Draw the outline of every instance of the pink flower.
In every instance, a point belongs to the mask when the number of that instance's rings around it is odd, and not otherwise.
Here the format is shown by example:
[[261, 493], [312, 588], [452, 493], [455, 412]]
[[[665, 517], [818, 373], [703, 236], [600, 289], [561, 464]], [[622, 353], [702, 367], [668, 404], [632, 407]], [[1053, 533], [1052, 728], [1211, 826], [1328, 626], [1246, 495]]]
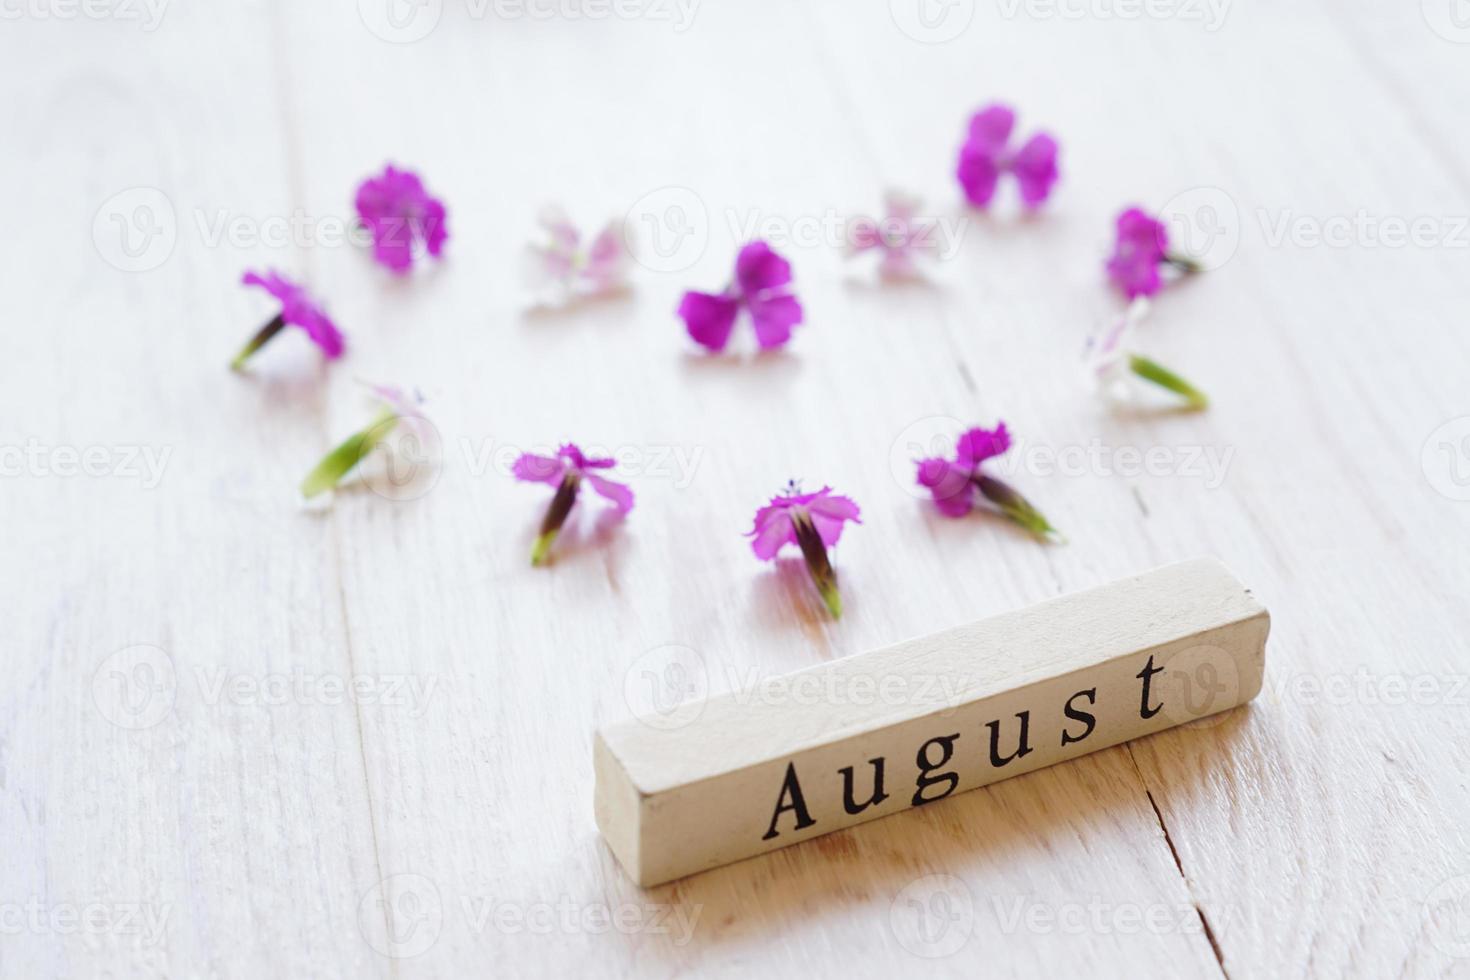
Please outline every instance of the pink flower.
[[1003, 420], [993, 430], [976, 427], [965, 432], [958, 438], [955, 459], [931, 458], [917, 461], [917, 483], [929, 489], [939, 510], [949, 517], [963, 517], [972, 511], [978, 494], [993, 503], [1003, 515], [1041, 537], [1057, 533], [1044, 516], [1009, 485], [983, 472], [981, 464], [1006, 452], [1011, 447], [1011, 437]]
[[342, 334], [306, 291], [303, 287], [287, 279], [272, 269], [263, 276], [253, 271], [247, 271], [242, 278], [242, 284], [261, 287], [280, 302], [280, 310], [274, 318], [258, 331], [232, 361], [232, 368], [239, 369], [251, 355], [288, 325], [301, 327], [329, 360], [341, 357], [344, 347]]
[[390, 163], [381, 176], [366, 179], [357, 189], [355, 203], [358, 215], [374, 237], [374, 258], [397, 274], [406, 273], [412, 267], [417, 247], [422, 246], [430, 256], [439, 257], [448, 235], [445, 222], [446, 211], [442, 202], [427, 193], [419, 176], [412, 171], [395, 169]]
[[849, 257], [876, 250], [881, 253], [880, 274], [887, 278], [911, 278], [919, 273], [914, 259], [921, 256], [934, 258], [938, 247], [935, 222], [917, 217], [919, 199], [898, 192], [889, 192], [885, 197], [886, 217], [880, 221], [865, 217], [855, 218], [849, 223], [848, 244]]
[[859, 506], [849, 498], [832, 494], [829, 486], [810, 494], [800, 494], [793, 480], [783, 492], [757, 511], [752, 530], [746, 535], [753, 538], [752, 550], [759, 559], [771, 561], [786, 544], [795, 544], [800, 548], [815, 585], [834, 618], [841, 615], [841, 600], [837, 590], [836, 575], [828, 559], [827, 548], [837, 545], [846, 522], [861, 523]]
[[588, 243], [584, 245], [580, 232], [558, 208], [546, 208], [540, 216], [539, 222], [547, 234], [546, 242], [529, 245], [531, 279], [536, 290], [556, 302], [566, 302], [578, 297], [595, 297], [613, 294], [625, 288], [627, 283], [628, 259], [617, 224], [611, 221]]
[[975, 114], [971, 119], [968, 136], [960, 151], [956, 175], [970, 204], [982, 208], [989, 205], [995, 192], [1000, 175], [1009, 172], [1016, 178], [1025, 208], [1034, 209], [1046, 201], [1058, 177], [1058, 143], [1048, 133], [1038, 132], [1013, 152], [1008, 146], [1015, 119], [1013, 109], [996, 103]]
[[611, 469], [616, 461], [610, 458], [586, 457], [575, 444], [567, 443], [560, 447], [555, 458], [524, 452], [514, 463], [513, 474], [519, 481], [544, 483], [556, 487], [556, 492], [542, 523], [532, 554], [532, 565], [539, 565], [544, 561], [555, 539], [576, 501], [580, 485], [584, 480], [600, 495], [613, 503], [618, 513], [625, 516], [634, 506], [634, 494], [627, 485], [599, 476], [597, 471]]
[[1200, 271], [1198, 264], [1187, 258], [1169, 253], [1169, 237], [1165, 225], [1135, 206], [1123, 211], [1117, 219], [1114, 251], [1105, 264], [1108, 277], [1129, 299], [1155, 295], [1163, 286], [1162, 266], [1169, 264], [1184, 274]]
[[766, 350], [781, 346], [789, 341], [793, 327], [802, 322], [803, 312], [799, 301], [791, 291], [792, 276], [789, 263], [775, 252], [763, 241], [754, 241], [743, 247], [737, 258], [734, 281], [721, 295], [692, 291], [685, 293], [678, 310], [691, 338], [709, 350], [721, 352], [727, 344], [737, 316], [742, 308], [749, 310], [760, 349]]

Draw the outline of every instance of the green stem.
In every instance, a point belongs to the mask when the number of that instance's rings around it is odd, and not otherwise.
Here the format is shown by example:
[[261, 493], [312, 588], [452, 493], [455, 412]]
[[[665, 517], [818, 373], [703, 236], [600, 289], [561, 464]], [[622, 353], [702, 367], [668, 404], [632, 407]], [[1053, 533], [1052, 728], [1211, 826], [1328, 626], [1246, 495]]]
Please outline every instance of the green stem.
[[568, 472], [563, 478], [545, 515], [532, 551], [531, 562], [534, 567], [545, 561], [554, 542], [576, 501], [580, 483], [580, 476], [574, 472]]
[[1171, 253], [1164, 256], [1164, 261], [1184, 274], [1196, 274], [1204, 271], [1204, 267], [1198, 262], [1188, 257], [1175, 253]]
[[797, 512], [793, 516], [793, 525], [797, 541], [814, 584], [834, 619], [841, 618], [842, 604], [837, 585], [836, 576], [820, 534], [806, 514]]
[[978, 474], [975, 481], [982, 494], [999, 508], [1007, 518], [1039, 537], [1046, 538], [1061, 535], [1034, 506], [1008, 484], [987, 475]]
[[327, 454], [307, 476], [303, 481], [300, 488], [303, 496], [308, 499], [332, 488], [387, 436], [398, 422], [398, 418], [391, 410], [383, 409], [370, 425], [351, 436]]
[[1183, 397], [1192, 409], [1201, 410], [1208, 406], [1208, 399], [1206, 395], [1181, 376], [1160, 364], [1148, 358], [1134, 354], [1129, 357], [1130, 368], [1136, 375], [1175, 393]]
[[278, 315], [262, 327], [244, 346], [231, 362], [230, 368], [237, 371], [243, 368], [245, 361], [283, 329], [285, 325], [284, 313]]

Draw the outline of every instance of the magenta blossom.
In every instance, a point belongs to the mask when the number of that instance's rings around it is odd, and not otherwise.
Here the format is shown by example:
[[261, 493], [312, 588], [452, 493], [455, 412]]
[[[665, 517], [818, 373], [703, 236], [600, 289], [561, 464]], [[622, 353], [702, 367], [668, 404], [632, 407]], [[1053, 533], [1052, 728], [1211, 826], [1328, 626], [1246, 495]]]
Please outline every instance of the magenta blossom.
[[342, 334], [306, 291], [303, 287], [287, 279], [272, 269], [263, 276], [253, 271], [247, 271], [242, 278], [242, 284], [261, 287], [271, 294], [280, 304], [280, 312], [257, 332], [232, 361], [231, 367], [237, 370], [243, 367], [246, 360], [286, 326], [291, 325], [301, 327], [329, 360], [341, 357], [344, 347]]
[[567, 443], [560, 447], [555, 458], [524, 452], [514, 463], [513, 474], [519, 481], [544, 483], [556, 487], [556, 492], [542, 523], [532, 554], [532, 565], [539, 565], [544, 561], [556, 537], [576, 502], [581, 483], [585, 480], [600, 495], [613, 503], [619, 515], [626, 515], [634, 506], [634, 494], [628, 486], [598, 475], [598, 471], [610, 469], [616, 464], [614, 459], [585, 456], [575, 444]]
[[691, 338], [709, 350], [721, 352], [727, 344], [737, 316], [742, 308], [749, 310], [760, 349], [765, 351], [788, 343], [793, 327], [802, 322], [803, 312], [799, 301], [791, 291], [792, 274], [789, 263], [775, 252], [763, 241], [755, 241], [743, 246], [737, 258], [734, 281], [721, 295], [692, 291], [686, 292], [678, 310]]
[[848, 254], [853, 257], [873, 250], [881, 253], [879, 272], [885, 278], [895, 279], [912, 278], [918, 274], [917, 257], [935, 258], [939, 247], [936, 221], [918, 217], [919, 199], [898, 192], [889, 192], [885, 197], [886, 216], [880, 221], [865, 217], [855, 218], [848, 225]]
[[970, 204], [983, 208], [991, 203], [1000, 175], [1008, 172], [1016, 178], [1025, 207], [1034, 210], [1047, 200], [1058, 177], [1058, 143], [1047, 132], [1038, 132], [1014, 151], [1008, 146], [1015, 119], [1013, 110], [1007, 106], [995, 103], [972, 116], [967, 139], [960, 149], [956, 175]]
[[1130, 299], [1142, 296], [1153, 296], [1163, 286], [1162, 267], [1169, 264], [1183, 274], [1200, 271], [1198, 264], [1188, 258], [1170, 253], [1168, 232], [1164, 224], [1135, 206], [1121, 212], [1116, 223], [1116, 239], [1113, 253], [1105, 263], [1108, 278]]
[[444, 204], [427, 192], [419, 176], [411, 171], [398, 169], [389, 164], [382, 175], [365, 180], [356, 191], [355, 204], [359, 217], [372, 234], [374, 243], [374, 258], [397, 274], [406, 273], [412, 266], [417, 248], [421, 247], [431, 256], [438, 258], [448, 237]]
[[957, 442], [955, 459], [931, 458], [917, 461], [917, 482], [930, 490], [936, 505], [946, 516], [959, 517], [967, 515], [975, 507], [977, 493], [995, 505], [1002, 514], [1038, 536], [1044, 537], [1057, 533], [1040, 512], [1007, 484], [983, 472], [980, 465], [987, 460], [1002, 455], [1011, 447], [1011, 436], [1002, 420], [995, 429], [972, 428], [961, 435]]
[[815, 585], [834, 618], [841, 615], [841, 600], [837, 589], [836, 574], [829, 561], [827, 549], [838, 544], [845, 522], [861, 523], [859, 506], [849, 498], [832, 494], [830, 486], [809, 494], [801, 494], [793, 480], [783, 492], [757, 511], [752, 529], [747, 536], [753, 537], [752, 548], [757, 558], [771, 561], [786, 544], [795, 544], [800, 548]]

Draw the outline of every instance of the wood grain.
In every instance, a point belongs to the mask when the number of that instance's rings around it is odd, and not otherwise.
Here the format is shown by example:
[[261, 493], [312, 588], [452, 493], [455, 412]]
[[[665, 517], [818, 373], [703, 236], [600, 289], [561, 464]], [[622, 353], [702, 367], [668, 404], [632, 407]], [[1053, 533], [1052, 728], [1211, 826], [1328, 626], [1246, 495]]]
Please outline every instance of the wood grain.
[[[167, 6], [157, 25], [29, 7], [0, 25], [8, 225], [0, 350], [7, 386], [0, 447], [41, 447], [1, 484], [8, 684], [0, 701], [0, 976], [894, 975], [1466, 976], [1470, 950], [1453, 900], [1470, 888], [1466, 530], [1466, 260], [1466, 45], [1435, 31], [1435, 4], [1228, 6], [1216, 30], [1183, 16], [1123, 18], [1096, 4], [1048, 17], [1033, 4], [980, 5], [957, 38], [933, 45], [904, 34], [888, 4], [699, 4], [693, 20], [504, 17], [485, 5], [446, 0], [432, 32], [395, 44], [371, 32], [371, 2]], [[1220, 556], [1274, 612], [1266, 689], [1250, 708], [661, 888], [637, 890], [592, 827], [590, 734], [668, 678], [672, 645], [699, 652], [710, 692], [912, 637], [1200, 553]], [[919, 193], [965, 234], [928, 286], [878, 287], [821, 241], [786, 244], [809, 320], [781, 355], [696, 356], [671, 313], [685, 288], [722, 286], [743, 230], [768, 220], [790, 233], [876, 208], [887, 185]], [[1077, 382], [1083, 337], [1117, 306], [1099, 279], [1113, 214], [1129, 202], [1221, 218], [1211, 271], [1162, 295], [1142, 333], [1150, 354], [1195, 379], [1214, 399], [1207, 415], [1110, 411]], [[630, 295], [558, 313], [528, 313], [516, 266], [540, 205], [556, 201], [583, 224], [685, 206], [704, 245], [674, 267], [646, 251]], [[905, 448], [951, 420], [987, 424], [1002, 416], [1025, 441], [1014, 481], [1069, 538], [1044, 548], [995, 519], [944, 520], [906, 485]], [[305, 509], [293, 489], [319, 454], [367, 418], [359, 377], [416, 383], [428, 396], [445, 455], [429, 492], [402, 500], [359, 484]], [[451, 209], [447, 260], [397, 282], [351, 245], [256, 238], [297, 214], [316, 233], [345, 225], [356, 182], [387, 160], [418, 168]], [[967, 113], [997, 97], [1062, 140], [1063, 182], [1042, 219], [963, 213], [949, 170]], [[501, 473], [494, 454], [567, 439], [623, 452], [639, 504], [623, 526], [583, 513], [548, 569], [526, 561], [545, 495]], [[848, 610], [831, 623], [795, 566], [761, 567], [740, 536], [756, 506], [790, 477], [832, 485], [864, 506], [835, 555]], [[347, 359], [324, 368], [299, 336], [279, 339], [239, 378], [224, 365], [269, 312], [237, 277], [266, 263], [306, 278], [350, 337]], [[123, 256], [112, 239], [145, 203], [174, 234], [172, 247]], [[52, 467], [58, 448], [108, 447], [108, 476], [59, 476]], [[1374, 221], [1430, 219], [1428, 244], [1386, 245]], [[1168, 466], [1127, 475], [1116, 448], [1170, 448]], [[156, 486], [123, 465], [125, 447], [169, 456]], [[134, 904], [165, 922], [155, 942], [115, 921]], [[67, 910], [102, 904], [105, 929], [67, 928]], [[1310, 240], [1348, 222], [1342, 245]]]

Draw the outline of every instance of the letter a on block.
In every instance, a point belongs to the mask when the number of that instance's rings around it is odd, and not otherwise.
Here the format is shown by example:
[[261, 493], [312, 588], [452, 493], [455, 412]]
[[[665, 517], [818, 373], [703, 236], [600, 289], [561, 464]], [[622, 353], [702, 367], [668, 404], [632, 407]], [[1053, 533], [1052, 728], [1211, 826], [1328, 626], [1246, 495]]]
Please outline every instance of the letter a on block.
[[785, 678], [786, 690], [850, 690], [899, 679], [920, 695], [895, 703], [807, 703], [807, 699], [712, 698], [683, 728], [632, 719], [599, 730], [594, 742], [595, 810], [599, 827], [616, 857], [638, 884], [649, 886], [917, 807], [942, 807], [949, 796], [1232, 708], [1254, 698], [1262, 684], [1269, 617], [1264, 607], [1216, 560], [1200, 558], [1005, 614], [798, 672]]

